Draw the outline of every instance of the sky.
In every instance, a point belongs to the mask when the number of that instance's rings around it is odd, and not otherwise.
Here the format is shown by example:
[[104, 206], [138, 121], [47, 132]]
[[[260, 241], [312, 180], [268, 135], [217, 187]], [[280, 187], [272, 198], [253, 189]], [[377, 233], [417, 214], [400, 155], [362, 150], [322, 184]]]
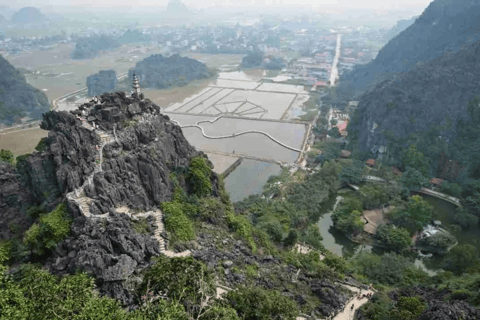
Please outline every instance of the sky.
[[[323, 6], [327, 7], [350, 8], [389, 9], [416, 8], [425, 8], [433, 0], [330, 0], [183, 0], [186, 5], [193, 8], [222, 7], [285, 7], [290, 6], [320, 8]], [[163, 7], [167, 5], [168, 0], [12, 0], [0, 0], [0, 6], [20, 7], [27, 6], [43, 7], [48, 6], [70, 6], [93, 7], [111, 7], [115, 6], [130, 7]]]

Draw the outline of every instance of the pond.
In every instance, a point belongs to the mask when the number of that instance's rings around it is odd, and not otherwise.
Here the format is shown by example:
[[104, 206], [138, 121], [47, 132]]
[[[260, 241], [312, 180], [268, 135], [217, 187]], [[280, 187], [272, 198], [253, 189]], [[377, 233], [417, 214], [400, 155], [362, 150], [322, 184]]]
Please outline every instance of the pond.
[[[326, 249], [340, 256], [349, 258], [361, 252], [372, 252], [372, 246], [354, 243], [333, 227], [332, 215], [336, 206], [344, 194], [351, 192], [350, 190], [340, 189], [337, 194], [326, 201], [323, 205], [317, 225], [323, 238], [322, 243]], [[449, 231], [456, 237], [460, 244], [470, 243], [476, 246], [480, 243], [480, 231], [477, 227], [465, 231], [459, 230], [452, 222], [451, 218], [455, 211], [454, 205], [439, 199], [428, 196], [423, 196], [434, 208], [433, 218], [442, 221], [442, 226]], [[416, 266], [424, 270], [430, 275], [435, 275], [442, 267], [444, 263], [444, 257], [436, 255], [424, 255], [420, 253], [408, 252], [403, 254], [413, 259]], [[374, 248], [373, 251], [379, 254], [383, 253], [382, 249]]]
[[278, 164], [264, 162], [248, 159], [244, 159], [240, 165], [231, 173], [225, 178], [225, 189], [229, 192], [231, 201], [234, 202], [240, 201], [251, 195], [261, 194], [264, 186], [270, 176], [281, 174], [281, 168]]

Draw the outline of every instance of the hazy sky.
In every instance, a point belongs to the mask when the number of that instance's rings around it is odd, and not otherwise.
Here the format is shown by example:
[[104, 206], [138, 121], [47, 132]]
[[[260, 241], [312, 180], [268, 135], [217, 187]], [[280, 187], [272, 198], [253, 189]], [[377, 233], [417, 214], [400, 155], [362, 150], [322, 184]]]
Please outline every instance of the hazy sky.
[[[187, 6], [197, 8], [216, 6], [231, 7], [263, 7], [267, 6], [278, 7], [284, 6], [309, 7], [318, 8], [323, 6], [345, 8], [362, 8], [385, 9], [418, 8], [425, 8], [433, 0], [331, 0], [184, 0]], [[61, 6], [105, 7], [117, 6], [130, 7], [165, 7], [169, 0], [12, 0], [0, 0], [0, 6], [20, 7], [29, 5], [39, 7], [63, 5]]]

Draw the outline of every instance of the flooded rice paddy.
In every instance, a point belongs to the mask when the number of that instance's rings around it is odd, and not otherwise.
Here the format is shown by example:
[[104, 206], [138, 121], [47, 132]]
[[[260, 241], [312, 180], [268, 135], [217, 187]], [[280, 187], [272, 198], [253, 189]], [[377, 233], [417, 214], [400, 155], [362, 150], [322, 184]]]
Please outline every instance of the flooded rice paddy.
[[[193, 146], [204, 151], [212, 151], [226, 153], [236, 156], [249, 156], [264, 159], [292, 163], [298, 160], [299, 153], [286, 148], [263, 135], [258, 133], [251, 133], [223, 139], [209, 139], [203, 136], [200, 129], [195, 127], [182, 129], [186, 138]], [[276, 139], [289, 146], [295, 148], [300, 149], [304, 143], [306, 132], [306, 126], [302, 124], [236, 118], [232, 117], [224, 117], [219, 119], [214, 123], [202, 123], [201, 126], [204, 130], [205, 134], [213, 137], [220, 136], [226, 136], [250, 130], [260, 130], [269, 134]], [[182, 125], [190, 125], [202, 120], [212, 120], [217, 117], [200, 116], [181, 114], [165, 113], [172, 119], [179, 122]]]

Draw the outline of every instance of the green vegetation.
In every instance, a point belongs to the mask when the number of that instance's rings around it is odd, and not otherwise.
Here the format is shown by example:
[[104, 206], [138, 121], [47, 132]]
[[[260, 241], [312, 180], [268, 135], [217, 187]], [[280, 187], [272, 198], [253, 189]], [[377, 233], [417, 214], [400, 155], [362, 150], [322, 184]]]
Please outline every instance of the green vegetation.
[[459, 275], [465, 272], [474, 271], [478, 272], [480, 264], [479, 254], [477, 250], [473, 245], [469, 244], [465, 244], [456, 246], [450, 250], [446, 257], [445, 265], [444, 268], [453, 272], [458, 275]]
[[25, 232], [24, 239], [25, 244], [35, 255], [43, 255], [46, 249], [51, 250], [55, 249], [58, 243], [59, 243], [69, 235], [72, 221], [67, 212], [66, 205], [61, 202], [51, 213], [40, 215], [39, 219]]
[[207, 162], [208, 160], [202, 157], [195, 157], [191, 159], [188, 169], [187, 180], [193, 191], [193, 193], [200, 197], [205, 196], [211, 195], [212, 191], [212, 186], [210, 181], [212, 173], [211, 168], [209, 167]]
[[377, 232], [375, 236], [376, 240], [378, 241], [380, 245], [385, 247], [390, 250], [401, 251], [408, 248], [411, 244], [411, 240], [409, 230], [402, 228], [398, 228], [393, 225], [382, 225], [377, 228]]
[[419, 246], [428, 248], [428, 251], [432, 251], [439, 254], [445, 254], [449, 248], [457, 243], [456, 239], [448, 233], [438, 232], [431, 236], [421, 239], [418, 243]]
[[349, 183], [357, 184], [363, 180], [363, 176], [365, 169], [365, 165], [363, 161], [356, 160], [352, 160], [350, 164], [346, 166], [343, 166], [340, 173], [340, 178], [342, 182]]
[[132, 226], [135, 231], [140, 234], [148, 234], [150, 233], [147, 218], [143, 217], [142, 217], [137, 220], [132, 220], [131, 223]]
[[241, 319], [262, 320], [278, 319], [293, 320], [298, 316], [298, 310], [293, 301], [276, 291], [263, 289], [258, 287], [247, 287], [240, 290], [232, 291], [228, 292], [226, 299], [231, 306], [236, 310]]
[[39, 142], [35, 148], [35, 150], [39, 152], [43, 152], [47, 146], [47, 144], [48, 138], [44, 137], [45, 138], [41, 138]]
[[428, 274], [414, 265], [408, 258], [392, 253], [386, 253], [380, 256], [372, 253], [364, 253], [357, 256], [352, 263], [356, 271], [368, 277], [368, 279], [374, 283], [402, 288], [413, 286], [424, 283], [428, 280]]
[[167, 231], [171, 232], [174, 236], [175, 240], [186, 241], [194, 239], [195, 235], [192, 221], [188, 219], [184, 212], [182, 204], [178, 202], [174, 201], [172, 202], [162, 202], [162, 208], [165, 219], [165, 227]]
[[393, 223], [397, 226], [405, 228], [412, 233], [416, 231], [421, 231], [428, 223], [431, 220], [433, 207], [421, 197], [416, 195], [411, 197], [410, 197], [407, 203], [396, 207], [394, 210], [389, 213], [389, 217]]
[[7, 163], [13, 166], [15, 165], [15, 158], [13, 153], [9, 150], [0, 149], [0, 163], [3, 162]]

